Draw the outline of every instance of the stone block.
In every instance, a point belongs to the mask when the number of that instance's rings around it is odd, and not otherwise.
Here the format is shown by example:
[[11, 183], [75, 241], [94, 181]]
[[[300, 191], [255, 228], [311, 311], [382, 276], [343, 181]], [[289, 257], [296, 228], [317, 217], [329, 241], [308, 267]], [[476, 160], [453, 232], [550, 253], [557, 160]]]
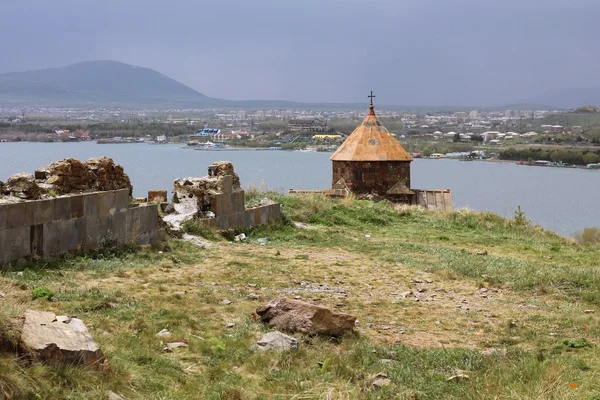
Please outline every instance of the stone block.
[[150, 205], [142, 208], [142, 226], [143, 230], [147, 232], [154, 231], [158, 228], [158, 222], [159, 218], [158, 211], [156, 206]]
[[234, 191], [232, 194], [231, 199], [231, 208], [232, 212], [236, 213], [243, 212], [245, 209], [245, 200], [244, 193], [243, 189], [238, 191]]
[[269, 222], [269, 218], [270, 206], [264, 206], [259, 208], [259, 224], [262, 225], [266, 224]]
[[33, 202], [26, 202], [24, 203], [18, 203], [6, 205], [7, 209], [7, 217], [6, 228], [11, 229], [24, 226], [28, 226], [33, 224], [33, 218], [34, 214], [33, 210], [35, 206]]
[[83, 242], [83, 249], [87, 251], [98, 248], [99, 239], [98, 224], [97, 219], [85, 218], [85, 236]]
[[71, 196], [71, 209], [70, 218], [81, 218], [84, 214], [84, 196], [82, 195], [77, 195], [75, 196]]
[[101, 219], [113, 214], [117, 211], [116, 202], [116, 196], [114, 190], [109, 192], [97, 192], [97, 202], [98, 218]]
[[92, 217], [95, 219], [97, 218], [98, 210], [98, 193], [92, 193], [88, 194], [82, 195], [84, 204], [84, 215], [88, 217]]
[[149, 190], [148, 193], [147, 198], [148, 202], [159, 203], [167, 202], [167, 191], [165, 190]]
[[115, 199], [115, 203], [114, 207], [118, 210], [122, 210], [127, 208], [129, 203], [129, 190], [127, 189], [122, 189], [114, 192]]
[[0, 229], [0, 266], [3, 265], [8, 264], [11, 260], [11, 256], [9, 253], [9, 249], [7, 240], [6, 236], [7, 230], [5, 229]]
[[210, 209], [216, 216], [220, 216], [223, 215], [223, 199], [224, 195], [222, 194], [219, 194], [211, 196]]
[[0, 230], [4, 229], [8, 228], [7, 227], [8, 205], [0, 205]]
[[60, 247], [61, 252], [76, 253], [82, 250], [86, 246], [84, 246], [86, 235], [86, 226], [84, 218], [73, 218], [73, 219], [62, 221], [60, 226], [62, 238], [61, 240]]
[[33, 224], [41, 224], [49, 222], [54, 220], [54, 198], [49, 200], [40, 200], [33, 203], [35, 204], [33, 220]]
[[123, 211], [119, 211], [115, 213], [112, 217], [112, 230], [119, 245], [127, 243], [127, 237], [128, 239], [127, 230], [127, 214], [128, 210], [126, 209]]
[[43, 233], [43, 224], [39, 224], [35, 225], [30, 225], [30, 252], [31, 256], [43, 256], [43, 242], [44, 238]]
[[131, 242], [135, 241], [136, 237], [143, 231], [141, 225], [141, 220], [142, 208], [138, 207], [133, 208], [129, 208], [126, 213], [126, 231], [127, 241]]
[[95, 366], [99, 366], [104, 359], [99, 347], [93, 339], [84, 323], [75, 317], [57, 316], [53, 313], [29, 310], [25, 311], [21, 340], [26, 348], [34, 358], [52, 364]]
[[53, 202], [54, 206], [53, 211], [53, 221], [64, 220], [70, 219], [71, 215], [71, 197], [60, 197], [54, 199]]
[[63, 246], [62, 229], [62, 220], [49, 222], [43, 225], [43, 243], [42, 254], [45, 256], [52, 256], [60, 254]]
[[221, 177], [222, 189], [224, 194], [228, 197], [231, 195], [233, 188], [233, 176], [229, 175], [225, 175]]
[[15, 228], [5, 230], [5, 240], [8, 254], [11, 261], [22, 259], [31, 255], [31, 249], [30, 240], [31, 230], [30, 226], [22, 226]]

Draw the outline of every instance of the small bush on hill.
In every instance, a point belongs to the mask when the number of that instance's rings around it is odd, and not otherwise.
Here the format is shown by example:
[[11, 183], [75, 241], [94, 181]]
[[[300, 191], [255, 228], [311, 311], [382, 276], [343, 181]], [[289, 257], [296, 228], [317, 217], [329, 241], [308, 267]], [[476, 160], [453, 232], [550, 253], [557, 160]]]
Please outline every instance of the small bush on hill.
[[585, 228], [582, 232], [578, 232], [575, 234], [575, 238], [579, 244], [596, 244], [600, 243], [600, 229], [595, 227], [588, 227], [590, 228]]
[[49, 288], [45, 287], [38, 287], [40, 288], [33, 289], [32, 292], [32, 296], [34, 300], [37, 299], [45, 299], [49, 301], [53, 298], [54, 294], [54, 291]]

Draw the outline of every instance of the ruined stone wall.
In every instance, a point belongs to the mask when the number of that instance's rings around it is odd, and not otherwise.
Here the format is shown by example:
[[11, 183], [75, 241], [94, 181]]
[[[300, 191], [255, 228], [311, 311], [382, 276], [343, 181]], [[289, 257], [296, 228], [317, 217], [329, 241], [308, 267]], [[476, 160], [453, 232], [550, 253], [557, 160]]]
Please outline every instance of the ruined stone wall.
[[78, 253], [98, 248], [105, 245], [124, 245], [128, 243], [149, 244], [157, 240], [161, 233], [158, 224], [158, 211], [156, 205], [145, 205], [129, 208], [129, 188], [125, 189], [90, 193], [40, 200], [0, 205], [0, 265], [27, 259], [34, 260], [39, 258], [56, 256], [63, 253]]
[[451, 191], [449, 189], [443, 190], [424, 190], [412, 189], [415, 193], [414, 200], [414, 204], [424, 207], [430, 210], [449, 211], [453, 209], [453, 203]]
[[352, 193], [359, 194], [367, 194], [374, 193], [382, 196], [386, 196], [386, 192], [396, 185], [399, 181], [406, 189], [410, 189], [410, 162], [402, 161], [388, 161], [369, 162], [347, 161], [333, 161], [333, 171], [332, 188], [341, 179], [345, 180], [346, 185]]

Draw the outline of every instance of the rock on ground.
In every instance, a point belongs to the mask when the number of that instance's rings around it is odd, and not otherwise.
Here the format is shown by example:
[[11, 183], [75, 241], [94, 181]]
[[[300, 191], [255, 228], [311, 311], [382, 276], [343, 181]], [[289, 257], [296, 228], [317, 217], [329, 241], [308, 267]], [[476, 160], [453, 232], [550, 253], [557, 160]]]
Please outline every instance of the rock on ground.
[[99, 364], [105, 359], [98, 345], [93, 339], [84, 323], [80, 319], [61, 316], [57, 317], [54, 313], [30, 310], [25, 312], [21, 341], [34, 358], [51, 363], [74, 364], [90, 366]]
[[292, 337], [282, 333], [278, 331], [273, 332], [269, 332], [263, 335], [263, 336], [256, 344], [254, 348], [262, 351], [283, 351], [298, 350], [298, 340]]
[[271, 327], [290, 332], [299, 332], [311, 335], [317, 335], [340, 336], [347, 332], [352, 331], [355, 326], [356, 317], [349, 314], [344, 313], [322, 306], [312, 304], [297, 300], [293, 300], [285, 298], [271, 300], [266, 306], [260, 307], [256, 311], [262, 321]]

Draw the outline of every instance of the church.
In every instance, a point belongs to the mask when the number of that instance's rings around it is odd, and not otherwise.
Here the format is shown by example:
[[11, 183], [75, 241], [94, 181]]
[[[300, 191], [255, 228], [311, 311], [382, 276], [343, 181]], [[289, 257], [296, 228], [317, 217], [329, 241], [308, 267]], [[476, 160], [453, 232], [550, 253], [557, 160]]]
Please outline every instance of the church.
[[290, 189], [289, 193], [293, 194], [312, 193], [320, 193], [332, 197], [344, 197], [352, 194], [359, 198], [378, 198], [401, 204], [419, 205], [429, 209], [442, 210], [452, 210], [452, 194], [449, 189], [435, 190], [415, 189], [411, 187], [411, 163], [413, 159], [410, 155], [394, 136], [381, 123], [376, 115], [372, 99], [375, 97], [371, 91], [371, 101], [367, 115], [364, 119], [333, 154], [330, 158], [332, 162], [332, 189], [315, 191]]
[[398, 141], [381, 123], [375, 113], [374, 106], [372, 102], [373, 95], [371, 92], [371, 102], [367, 116], [330, 158], [333, 167], [332, 188], [337, 189], [347, 188], [349, 192], [359, 195], [376, 195], [396, 202], [407, 203], [412, 203], [415, 193], [410, 189], [411, 183], [410, 165], [413, 159]]

